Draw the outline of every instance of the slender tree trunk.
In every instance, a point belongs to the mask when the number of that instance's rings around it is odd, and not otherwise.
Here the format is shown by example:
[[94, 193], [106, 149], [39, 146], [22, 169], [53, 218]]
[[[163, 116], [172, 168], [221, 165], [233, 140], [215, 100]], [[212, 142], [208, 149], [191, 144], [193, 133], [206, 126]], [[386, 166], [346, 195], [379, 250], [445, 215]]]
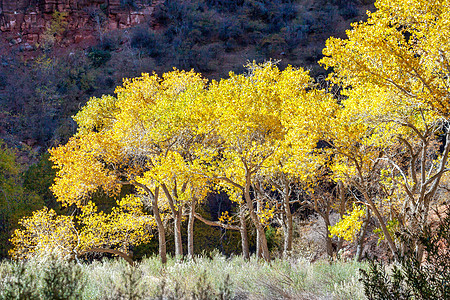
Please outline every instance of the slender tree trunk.
[[[262, 255], [262, 249], [261, 242], [260, 231], [257, 230], [256, 233], [256, 256], [259, 260], [259, 258], [263, 258]], [[261, 210], [261, 205], [259, 201], [257, 201], [257, 213], [259, 214]]]
[[195, 257], [194, 256], [194, 230], [195, 212], [196, 200], [194, 197], [191, 202], [190, 209], [189, 219], [188, 226], [188, 256], [191, 258]]
[[326, 229], [325, 230], [326, 237], [325, 238], [326, 242], [326, 246], [327, 254], [331, 260], [332, 257], [333, 259], [333, 251], [332, 238], [330, 237], [330, 233], [329, 228], [331, 225], [329, 218], [330, 217], [326, 214], [322, 214], [322, 218], [323, 217]]
[[250, 257], [247, 228], [245, 218], [245, 213], [244, 204], [240, 204], [240, 212], [239, 216], [240, 222], [240, 232], [241, 236], [242, 254], [244, 258], [244, 259], [248, 260]]
[[175, 255], [177, 259], [181, 258], [183, 255], [181, 229], [182, 208], [181, 206], [175, 207], [174, 198], [177, 199], [176, 194], [176, 188], [175, 186], [174, 193], [175, 197], [173, 197], [165, 184], [162, 184], [161, 186], [168, 200], [170, 208], [171, 209], [174, 221], [174, 229], [175, 251]]
[[178, 259], [182, 257], [183, 255], [182, 240], [181, 227], [182, 211], [181, 207], [179, 207], [174, 216], [174, 226], [175, 246], [175, 255]]
[[289, 257], [292, 251], [293, 233], [293, 218], [292, 213], [290, 207], [290, 190], [289, 184], [290, 183], [286, 182], [285, 183], [284, 207], [286, 220], [286, 225], [282, 227], [285, 229], [284, 236], [283, 258], [284, 257]]
[[333, 257], [333, 247], [332, 240], [330, 236], [329, 228], [331, 224], [330, 221], [329, 217], [331, 208], [330, 201], [327, 199], [324, 200], [326, 204], [325, 210], [323, 211], [319, 205], [319, 197], [314, 198], [314, 209], [320, 216], [323, 220], [325, 224], [325, 242], [327, 253], [330, 259]]
[[[426, 201], [424, 201], [423, 206], [423, 212], [420, 216], [419, 229], [418, 236], [423, 233], [423, 231], [427, 225], [428, 221], [429, 207], [429, 203]], [[424, 253], [424, 249], [423, 245], [418, 238], [416, 238], [415, 243], [415, 253], [416, 259], [420, 262], [422, 261]]]
[[355, 258], [357, 261], [361, 261], [362, 256], [364, 247], [365, 240], [365, 236], [367, 231], [367, 229], [370, 219], [370, 208], [369, 210], [368, 208], [366, 217], [364, 220], [360, 231], [357, 240], [357, 247], [356, 251]]
[[157, 225], [158, 232], [159, 252], [162, 264], [164, 264], [167, 262], [166, 245], [165, 234], [165, 230], [164, 225], [161, 218], [158, 206], [159, 188], [158, 186], [155, 190], [155, 192], [154, 196], [152, 200], [152, 209]]
[[364, 198], [369, 205], [369, 206], [373, 211], [381, 227], [386, 240], [391, 251], [394, 257], [397, 258], [398, 256], [398, 251], [394, 242], [388, 230], [385, 222], [378, 209], [375, 204], [369, 196], [366, 190], [363, 187], [363, 191], [362, 191]]
[[[338, 187], [340, 205], [339, 206], [339, 211], [340, 219], [342, 219], [344, 215], [346, 206], [346, 199], [345, 195], [346, 193], [344, 185], [342, 181], [338, 181], [337, 185]], [[339, 237], [338, 240], [336, 252], [337, 252], [339, 256], [339, 253], [343, 246], [343, 241], [345, 240], [341, 237]]]
[[244, 191], [244, 196], [247, 207], [249, 211], [250, 216], [256, 228], [257, 232], [259, 236], [259, 240], [261, 249], [261, 254], [264, 260], [268, 261], [270, 260], [269, 249], [268, 251], [267, 241], [264, 228], [259, 219], [253, 207], [253, 202], [250, 195], [250, 175], [246, 173], [246, 185]]

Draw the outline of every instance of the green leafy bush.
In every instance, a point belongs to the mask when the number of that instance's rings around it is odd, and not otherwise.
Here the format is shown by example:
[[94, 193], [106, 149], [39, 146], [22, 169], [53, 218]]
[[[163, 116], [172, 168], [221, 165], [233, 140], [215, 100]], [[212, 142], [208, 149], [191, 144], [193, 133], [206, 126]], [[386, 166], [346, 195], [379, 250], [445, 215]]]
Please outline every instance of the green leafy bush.
[[44, 262], [40, 280], [39, 293], [40, 299], [68, 300], [71, 299], [79, 299], [84, 285], [85, 284], [83, 280], [81, 267], [77, 264], [66, 261], [60, 260], [51, 257], [46, 261]]
[[85, 283], [85, 277], [83, 276], [81, 266], [71, 262], [59, 260], [51, 256], [43, 259], [25, 262], [13, 262], [0, 265], [0, 300], [8, 300], [15, 299], [19, 300], [44, 299], [61, 300], [80, 299]]
[[[419, 238], [420, 243], [422, 243], [426, 254], [424, 261], [419, 261], [416, 257], [415, 253], [409, 252], [399, 258], [399, 260], [393, 264], [390, 271], [382, 262], [374, 260], [370, 261], [368, 270], [361, 270], [361, 281], [363, 282], [366, 296], [370, 300], [391, 300], [415, 299], [419, 300], [434, 299], [450, 299], [450, 215], [447, 209], [446, 217], [441, 220], [439, 226], [435, 229], [427, 227]], [[402, 238], [409, 248], [413, 248], [410, 235], [403, 234]]]
[[93, 66], [93, 67], [97, 68], [103, 65], [108, 61], [109, 61], [111, 57], [111, 53], [108, 51], [97, 49], [91, 49], [91, 50], [87, 55], [89, 59], [90, 59]]

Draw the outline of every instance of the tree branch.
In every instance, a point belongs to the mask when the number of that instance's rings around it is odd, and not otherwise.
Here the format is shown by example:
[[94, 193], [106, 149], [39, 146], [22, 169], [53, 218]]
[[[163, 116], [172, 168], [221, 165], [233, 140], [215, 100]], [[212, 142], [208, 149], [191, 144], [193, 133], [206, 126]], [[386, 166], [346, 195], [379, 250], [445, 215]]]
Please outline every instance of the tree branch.
[[204, 218], [200, 215], [198, 215], [195, 211], [194, 213], [194, 217], [206, 224], [210, 226], [223, 227], [221, 228], [232, 230], [240, 230], [240, 227], [238, 226], [233, 225], [229, 224], [225, 224], [220, 222], [215, 221], [211, 221]]
[[95, 248], [90, 248], [83, 251], [79, 254], [80, 256], [85, 254], [89, 252], [93, 252], [108, 253], [114, 254], [119, 256], [126, 260], [131, 266], [135, 266], [134, 262], [130, 256], [123, 252], [118, 250], [112, 249], [97, 248], [93, 247]]

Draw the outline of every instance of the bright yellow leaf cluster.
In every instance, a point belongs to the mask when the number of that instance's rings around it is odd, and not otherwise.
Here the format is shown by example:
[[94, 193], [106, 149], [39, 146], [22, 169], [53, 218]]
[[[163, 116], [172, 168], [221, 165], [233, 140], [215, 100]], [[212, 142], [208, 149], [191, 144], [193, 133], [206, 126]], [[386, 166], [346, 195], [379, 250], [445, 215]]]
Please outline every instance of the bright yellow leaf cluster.
[[51, 253], [60, 257], [70, 258], [83, 253], [92, 248], [113, 248], [128, 253], [128, 246], [138, 245], [151, 239], [155, 222], [153, 216], [144, 215], [140, 201], [133, 196], [128, 196], [117, 202], [118, 206], [113, 208], [110, 214], [99, 211], [91, 201], [82, 207], [82, 213], [76, 217], [57, 215], [55, 211], [47, 208], [34, 212], [32, 216], [25, 218], [20, 221], [21, 228], [16, 230], [11, 240], [15, 247], [10, 252], [11, 257], [22, 259], [49, 254]]
[[348, 241], [353, 241], [356, 235], [356, 233], [360, 231], [363, 222], [363, 218], [366, 214], [366, 208], [354, 204], [352, 211], [348, 212], [348, 214], [344, 215], [341, 220], [334, 225], [329, 227], [330, 236], [332, 237], [335, 236], [340, 237]]

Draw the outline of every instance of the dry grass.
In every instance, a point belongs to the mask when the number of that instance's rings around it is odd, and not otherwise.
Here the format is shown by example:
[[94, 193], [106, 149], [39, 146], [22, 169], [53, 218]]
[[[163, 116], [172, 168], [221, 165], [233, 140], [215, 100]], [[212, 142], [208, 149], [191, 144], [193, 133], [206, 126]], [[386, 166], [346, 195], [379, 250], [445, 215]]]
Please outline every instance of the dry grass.
[[[247, 262], [241, 257], [226, 258], [217, 254], [211, 258], [199, 257], [194, 260], [177, 261], [170, 258], [166, 266], [162, 266], [157, 256], [145, 259], [135, 267], [131, 267], [121, 260], [116, 259], [79, 265], [55, 262], [51, 260], [39, 261], [31, 261], [23, 265], [6, 261], [0, 264], [0, 299], [12, 299], [19, 289], [27, 289], [26, 285], [18, 283], [35, 282], [28, 287], [36, 294], [29, 299], [42, 299], [42, 291], [50, 286], [63, 290], [70, 285], [75, 292], [65, 291], [69, 295], [74, 295], [73, 299], [353, 299], [364, 299], [363, 288], [358, 279], [358, 269], [364, 265], [353, 262], [336, 262], [332, 264], [323, 260], [312, 264], [303, 259], [277, 260], [267, 263], [253, 258]], [[52, 272], [68, 278], [64, 280], [57, 280]], [[56, 282], [47, 282], [49, 277]], [[79, 274], [76, 278], [70, 274]]]

